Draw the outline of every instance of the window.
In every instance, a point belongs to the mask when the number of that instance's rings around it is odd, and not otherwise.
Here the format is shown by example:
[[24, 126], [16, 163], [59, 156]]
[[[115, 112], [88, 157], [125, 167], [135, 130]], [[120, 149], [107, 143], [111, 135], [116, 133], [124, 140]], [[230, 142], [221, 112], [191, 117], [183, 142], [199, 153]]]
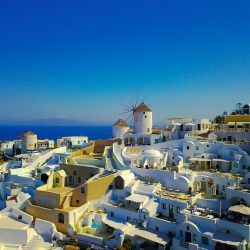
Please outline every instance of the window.
[[22, 220], [22, 215], [19, 215], [18, 218], [18, 220]]
[[159, 227], [157, 226], [156, 225], [155, 229], [158, 233], [159, 230]]
[[202, 236], [202, 244], [205, 245], [209, 245], [209, 241], [208, 237], [204, 236]]
[[56, 177], [56, 183], [57, 183], [61, 182], [59, 181], [59, 177]]
[[144, 219], [148, 218], [147, 217], [145, 213], [144, 215]]
[[188, 225], [186, 228], [189, 232], [189, 228], [190, 229]]
[[79, 204], [79, 200], [76, 200], [76, 203]]
[[248, 183], [249, 185], [250, 183], [250, 178], [247, 179]]
[[129, 223], [130, 219], [130, 216], [127, 216], [127, 220]]
[[199, 146], [196, 146], [196, 150], [199, 150]]
[[76, 176], [76, 171], [73, 171], [73, 175]]
[[112, 217], [114, 217], [114, 212], [112, 210], [110, 213], [111, 218]]
[[226, 230], [226, 233], [229, 234], [230, 234], [230, 230]]
[[222, 191], [225, 191], [225, 185], [222, 185]]
[[85, 193], [85, 188], [83, 187], [81, 187], [81, 193]]
[[234, 154], [234, 152], [232, 151], [230, 151], [230, 156], [233, 156]]
[[60, 213], [58, 215], [58, 223], [63, 224], [64, 224], [64, 214]]
[[189, 146], [187, 146], [186, 149], [189, 150]]
[[80, 185], [81, 181], [81, 177], [78, 177], [78, 182]]
[[166, 210], [166, 204], [164, 203], [162, 203], [162, 209], [165, 210]]
[[145, 118], [147, 117], [146, 115]]
[[176, 213], [178, 213], [179, 214], [181, 209], [180, 208], [178, 205], [176, 208]]

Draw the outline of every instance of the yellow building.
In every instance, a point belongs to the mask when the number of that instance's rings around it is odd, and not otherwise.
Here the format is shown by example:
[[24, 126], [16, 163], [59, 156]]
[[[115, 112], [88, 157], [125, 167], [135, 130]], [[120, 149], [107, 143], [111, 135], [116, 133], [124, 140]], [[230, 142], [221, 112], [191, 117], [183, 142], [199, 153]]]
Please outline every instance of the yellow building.
[[234, 127], [238, 128], [246, 126], [246, 127], [250, 125], [250, 115], [227, 115], [225, 118], [225, 122], [229, 127], [233, 127], [234, 129]]
[[63, 233], [68, 233], [70, 228], [70, 224], [75, 224], [74, 218], [74, 210], [83, 205], [89, 201], [98, 199], [102, 196], [113, 186], [114, 178], [115, 178], [114, 174], [104, 175], [97, 174], [90, 179], [86, 182], [77, 187], [71, 186], [65, 186], [65, 179], [67, 178], [66, 174], [64, 170], [60, 170], [60, 171], [52, 173], [49, 177], [47, 183], [41, 187], [37, 188], [34, 198], [33, 202], [28, 201], [26, 208], [26, 212], [32, 215], [36, 218], [39, 218], [53, 222], [56, 226], [59, 231]]
[[86, 158], [84, 162], [96, 162], [98, 157], [102, 159], [105, 146], [109, 146], [118, 141], [116, 140], [98, 140], [88, 147], [72, 153], [70, 157], [65, 161], [71, 164], [61, 164], [58, 172], [51, 173], [47, 180], [47, 183], [37, 189], [32, 202], [28, 201], [25, 211], [37, 218], [39, 218], [53, 222], [56, 225], [57, 229], [63, 233], [68, 233], [70, 229], [75, 223], [75, 212], [77, 208], [85, 204], [89, 201], [98, 199], [108, 192], [109, 189], [113, 187], [115, 176], [118, 174], [102, 173], [101, 171], [102, 167], [83, 165], [78, 165], [76, 159], [80, 157]]

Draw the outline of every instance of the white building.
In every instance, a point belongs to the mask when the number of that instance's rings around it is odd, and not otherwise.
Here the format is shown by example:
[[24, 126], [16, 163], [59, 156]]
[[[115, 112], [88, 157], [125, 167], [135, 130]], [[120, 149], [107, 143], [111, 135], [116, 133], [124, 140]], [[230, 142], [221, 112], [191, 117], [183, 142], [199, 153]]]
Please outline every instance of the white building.
[[1, 141], [0, 147], [0, 151], [4, 152], [9, 155], [11, 155], [13, 152], [13, 147], [15, 143], [15, 141], [3, 141], [2, 143]]
[[152, 132], [152, 113], [151, 109], [142, 102], [135, 110], [133, 113], [134, 119], [134, 133], [137, 134], [151, 134]]
[[43, 140], [39, 140], [37, 141], [38, 149], [50, 149], [54, 148], [54, 140], [44, 139]]
[[190, 118], [169, 118], [167, 121], [166, 130], [165, 134], [167, 138], [173, 140], [182, 139], [187, 135], [193, 134], [196, 135], [203, 134], [208, 132], [211, 125], [211, 122], [207, 119], [195, 119], [197, 120]]
[[123, 136], [128, 132], [129, 128], [128, 124], [124, 121], [124, 120], [120, 119], [118, 121], [113, 124], [112, 129], [112, 136], [115, 138], [123, 139]]
[[67, 137], [63, 137], [57, 140], [57, 146], [60, 147], [64, 146], [71, 147], [85, 147], [88, 143], [88, 137], [86, 136], [65, 136]]
[[26, 153], [28, 151], [36, 151], [38, 147], [38, 145], [37, 134], [34, 133], [30, 131], [25, 133], [22, 136], [21, 142], [22, 148], [22, 153]]
[[37, 219], [36, 220], [30, 215], [18, 209], [13, 208], [6, 211], [1, 211], [0, 216], [0, 241], [1, 249], [38, 249], [42, 250], [49, 249], [53, 249], [53, 245], [47, 241], [52, 241], [52, 236], [58, 234], [54, 224], [43, 220]]
[[[163, 138], [162, 134], [160, 129], [156, 129], [152, 127], [152, 112], [150, 108], [146, 106], [144, 102], [142, 102], [133, 112], [133, 120], [134, 122], [133, 127], [133, 131], [129, 131], [126, 127], [127, 133], [123, 134], [125, 130], [126, 129], [122, 130], [124, 144], [128, 146], [129, 145], [135, 146], [136, 145], [153, 145], [153, 144], [161, 142]], [[118, 129], [119, 132], [122, 129]]]

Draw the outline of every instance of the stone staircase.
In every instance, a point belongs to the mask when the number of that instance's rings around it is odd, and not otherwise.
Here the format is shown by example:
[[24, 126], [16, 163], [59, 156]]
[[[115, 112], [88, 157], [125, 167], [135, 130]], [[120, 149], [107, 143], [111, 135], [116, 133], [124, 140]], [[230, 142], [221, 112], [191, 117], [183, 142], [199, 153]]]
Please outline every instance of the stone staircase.
[[40, 245], [44, 247], [46, 244], [46, 248], [48, 249], [52, 249], [52, 244], [45, 242], [44, 241], [42, 237], [38, 234], [36, 232], [33, 228], [31, 234], [32, 232], [33, 236], [32, 238], [28, 243], [28, 244], [22, 247], [22, 250], [33, 250], [35, 249]]
[[111, 172], [113, 169], [117, 169], [117, 167], [113, 158], [113, 155], [112, 148], [109, 148], [107, 149], [108, 153], [107, 151], [106, 162], [106, 169], [110, 170]]

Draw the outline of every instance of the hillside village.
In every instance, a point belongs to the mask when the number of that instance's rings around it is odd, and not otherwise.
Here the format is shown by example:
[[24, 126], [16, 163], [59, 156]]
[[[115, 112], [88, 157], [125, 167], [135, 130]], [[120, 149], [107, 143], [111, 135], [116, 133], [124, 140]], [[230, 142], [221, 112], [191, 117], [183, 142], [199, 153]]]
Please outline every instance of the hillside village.
[[170, 249], [215, 250], [246, 250], [250, 248], [250, 104], [240, 105], [230, 114], [224, 114], [221, 123], [216, 123], [206, 118], [201, 119], [185, 118], [169, 118], [164, 128], [153, 127], [153, 110], [143, 102], [128, 109], [132, 116], [132, 125], [124, 119], [118, 119], [112, 126], [112, 139], [90, 141], [87, 136], [65, 136], [55, 141], [48, 139], [38, 139], [38, 135], [31, 131], [25, 132], [19, 140], [1, 142], [0, 150], [4, 156], [0, 169], [1, 198], [0, 203], [0, 249], [154, 249], [165, 250]]

